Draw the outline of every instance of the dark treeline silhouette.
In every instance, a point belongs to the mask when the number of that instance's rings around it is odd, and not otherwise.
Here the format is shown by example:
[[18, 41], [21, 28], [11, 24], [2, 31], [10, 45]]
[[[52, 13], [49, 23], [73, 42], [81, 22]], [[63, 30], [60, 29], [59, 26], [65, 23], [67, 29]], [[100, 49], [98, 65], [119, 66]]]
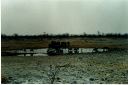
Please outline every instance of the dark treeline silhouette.
[[15, 34], [11, 35], [1, 34], [1, 40], [14, 40], [12, 39], [17, 40], [26, 40], [31, 39], [29, 40], [33, 39], [37, 39], [41, 40], [46, 39], [59, 38], [57, 39], [68, 38], [87, 38], [85, 37], [92, 38], [128, 38], [128, 33], [121, 34], [119, 33], [108, 33], [104, 34], [103, 32], [102, 35], [99, 31], [98, 34], [88, 34], [84, 33], [79, 35], [71, 34], [66, 33], [62, 34], [48, 34], [44, 33], [46, 34], [34, 35], [21, 35]]

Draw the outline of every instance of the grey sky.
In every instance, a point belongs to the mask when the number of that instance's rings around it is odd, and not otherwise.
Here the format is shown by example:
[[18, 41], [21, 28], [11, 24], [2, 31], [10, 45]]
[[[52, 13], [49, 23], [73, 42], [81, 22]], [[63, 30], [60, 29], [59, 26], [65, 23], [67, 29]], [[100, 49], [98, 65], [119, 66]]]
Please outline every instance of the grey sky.
[[17, 33], [20, 34], [41, 34], [45, 32], [48, 33], [58, 34], [65, 33], [79, 34], [85, 32], [90, 34], [95, 33], [99, 30], [100, 32], [109, 33], [111, 32], [116, 33], [128, 33], [128, 0], [2, 0], [2, 10], [1, 8], [2, 14], [2, 33], [9, 34]]

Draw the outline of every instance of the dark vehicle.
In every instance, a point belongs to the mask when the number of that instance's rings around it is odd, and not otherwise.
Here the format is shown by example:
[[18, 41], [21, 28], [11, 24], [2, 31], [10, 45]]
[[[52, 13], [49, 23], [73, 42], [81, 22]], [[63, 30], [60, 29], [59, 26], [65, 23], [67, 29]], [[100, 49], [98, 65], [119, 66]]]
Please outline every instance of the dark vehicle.
[[70, 44], [69, 42], [64, 42], [52, 41], [49, 45], [47, 52], [48, 55], [58, 55], [63, 54], [63, 49], [69, 48]]

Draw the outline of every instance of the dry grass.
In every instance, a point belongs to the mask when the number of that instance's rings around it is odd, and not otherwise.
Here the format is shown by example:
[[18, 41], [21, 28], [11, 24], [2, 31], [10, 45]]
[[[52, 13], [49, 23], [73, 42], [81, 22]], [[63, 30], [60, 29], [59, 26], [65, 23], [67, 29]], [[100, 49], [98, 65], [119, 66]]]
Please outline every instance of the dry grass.
[[[120, 39], [103, 38], [82, 38], [84, 39], [80, 38], [72, 38], [70, 39], [60, 39], [62, 40], [57, 39], [55, 40], [61, 41], [69, 41], [71, 43], [71, 47], [77, 47], [81, 48], [79, 47], [86, 48], [92, 48], [90, 47], [94, 48], [98, 47], [101, 48], [105, 47], [114, 48], [128, 48], [128, 39], [124, 39], [118, 38]], [[2, 41], [1, 44], [2, 50], [18, 49], [27, 48], [44, 48], [48, 47], [48, 44], [52, 41], [47, 39], [45, 40], [24, 40], [26, 41], [20, 40], [14, 40]], [[56, 39], [52, 39], [54, 40]]]

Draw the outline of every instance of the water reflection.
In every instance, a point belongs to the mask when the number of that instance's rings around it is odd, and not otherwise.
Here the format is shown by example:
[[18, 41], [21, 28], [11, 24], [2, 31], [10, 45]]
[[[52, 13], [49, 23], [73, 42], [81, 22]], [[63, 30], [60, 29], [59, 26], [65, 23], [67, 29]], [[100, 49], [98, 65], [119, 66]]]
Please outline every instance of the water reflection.
[[[33, 52], [36, 53], [32, 55], [34, 56], [48, 56], [47, 53], [48, 48], [43, 48], [45, 49], [34, 49]], [[78, 52], [79, 50], [79, 53], [90, 53], [94, 52], [93, 49], [95, 48], [79, 48]], [[69, 53], [68, 49], [63, 49], [63, 54], [68, 54]], [[103, 49], [98, 49], [97, 48], [98, 52], [103, 52], [105, 50]], [[31, 51], [27, 49], [26, 52], [26, 53], [30, 53]], [[26, 54], [26, 56], [32, 56], [30, 54]], [[25, 56], [23, 54], [21, 55], [17, 55], [20, 56]], [[22, 52], [24, 51], [20, 51], [18, 52]], [[75, 53], [74, 50], [73, 53]]]

